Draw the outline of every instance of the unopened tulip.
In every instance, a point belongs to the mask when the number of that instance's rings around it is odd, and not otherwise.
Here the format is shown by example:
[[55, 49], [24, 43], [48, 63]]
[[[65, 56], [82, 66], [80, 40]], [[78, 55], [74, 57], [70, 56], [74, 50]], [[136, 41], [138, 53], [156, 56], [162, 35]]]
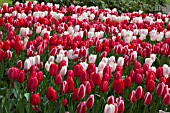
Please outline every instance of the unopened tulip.
[[156, 94], [157, 96], [161, 96], [163, 92], [165, 85], [165, 83], [161, 82], [163, 83], [159, 83], [157, 86], [156, 90]]
[[143, 99], [144, 95], [144, 91], [142, 87], [140, 86], [138, 86], [135, 92], [135, 95], [136, 99]]
[[54, 79], [54, 83], [57, 85], [61, 85], [62, 83], [62, 77], [59, 73], [58, 75], [56, 75]]
[[91, 74], [92, 72], [96, 72], [96, 67], [94, 63], [89, 63], [87, 70], [88, 74]]
[[57, 94], [55, 90], [50, 86], [48, 88], [47, 87], [46, 96], [50, 102], [54, 102], [57, 98]]
[[17, 77], [19, 73], [19, 69], [18, 69], [14, 67], [10, 68], [8, 70], [8, 76], [9, 80], [15, 80]]
[[92, 55], [92, 53], [89, 57], [89, 63], [95, 63], [97, 56], [98, 55]]
[[78, 77], [79, 77], [83, 70], [83, 68], [80, 64], [76, 64], [75, 66], [74, 64], [73, 71], [75, 76]]
[[135, 91], [133, 89], [132, 91], [129, 95], [128, 98], [131, 103], [135, 103], [136, 101]]
[[50, 66], [50, 70], [49, 68], [50, 74], [52, 76], [54, 76], [58, 74], [58, 65], [54, 63], [53, 62]]
[[99, 87], [99, 90], [104, 93], [108, 91], [108, 81], [102, 81]]
[[166, 107], [167, 106], [170, 104], [170, 94], [169, 93], [165, 94], [165, 95], [163, 99], [163, 103]]
[[95, 73], [94, 74], [92, 77], [92, 80], [95, 86], [96, 84], [96, 86], [100, 85], [100, 84], [102, 80], [101, 76], [99, 74]]
[[19, 60], [17, 63], [17, 66], [20, 70], [22, 67], [22, 60]]
[[74, 81], [72, 77], [68, 77], [66, 81], [67, 81], [68, 85], [69, 92], [73, 92], [74, 88]]
[[131, 86], [132, 82], [131, 78], [132, 77], [128, 76], [124, 79], [124, 84], [125, 88], [129, 88]]
[[119, 80], [114, 80], [112, 86], [114, 90], [115, 93], [118, 94], [122, 94], [124, 90], [124, 83], [122, 79], [117, 79]]
[[92, 93], [87, 100], [86, 103], [86, 107], [90, 109], [91, 108], [93, 107], [94, 103], [94, 95]]
[[80, 102], [77, 108], [77, 113], [86, 113], [86, 108], [87, 110], [86, 103], [87, 102]]
[[37, 106], [40, 102], [40, 97], [39, 93], [35, 94], [32, 94], [30, 98], [30, 103], [35, 106], [36, 104]]
[[152, 100], [152, 94], [149, 93], [151, 92], [147, 92], [144, 97], [144, 105], [148, 106], [149, 105], [151, 104]]
[[62, 76], [66, 75], [67, 71], [67, 66], [63, 66], [60, 71], [60, 75]]
[[60, 87], [60, 92], [61, 94], [65, 94], [68, 93], [68, 85], [67, 81], [63, 81]]
[[153, 92], [155, 87], [155, 82], [151, 79], [147, 81], [146, 84], [146, 90], [149, 92]]
[[115, 103], [114, 96], [109, 96], [107, 100], [107, 104], [114, 104]]
[[80, 75], [80, 80], [81, 82], [86, 81], [87, 81], [88, 77], [87, 71], [82, 71], [82, 73]]
[[86, 93], [86, 89], [84, 85], [82, 83], [80, 86], [80, 90], [78, 94], [78, 95], [80, 99], [84, 98]]
[[115, 109], [115, 105], [111, 104], [107, 105], [109, 104], [106, 104], [104, 109], [104, 113], [115, 113], [116, 107]]
[[31, 66], [30, 60], [28, 59], [26, 59], [24, 63], [24, 68], [25, 70], [29, 70]]
[[123, 57], [119, 57], [117, 63], [118, 65], [123, 66], [124, 64], [124, 58]]
[[62, 99], [62, 104], [65, 108], [68, 104], [68, 99], [64, 99], [63, 101]]
[[31, 76], [28, 80], [27, 85], [27, 90], [31, 92], [35, 91], [37, 89], [38, 85], [38, 81], [37, 77], [35, 77]]
[[118, 111], [116, 112], [121, 113], [125, 112], [124, 111], [124, 107], [125, 109], [124, 105], [124, 101], [122, 100], [121, 99], [118, 103], [117, 108], [118, 106]]
[[25, 79], [25, 74], [24, 70], [20, 70], [20, 71], [17, 77], [17, 81], [20, 83], [23, 83]]

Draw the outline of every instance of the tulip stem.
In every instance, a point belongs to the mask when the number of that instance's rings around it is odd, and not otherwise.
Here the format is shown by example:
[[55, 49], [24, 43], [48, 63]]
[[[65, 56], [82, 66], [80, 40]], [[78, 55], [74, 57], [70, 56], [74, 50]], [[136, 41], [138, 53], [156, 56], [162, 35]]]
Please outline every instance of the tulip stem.
[[144, 106], [144, 112], [142, 113], [147, 113], [147, 106]]

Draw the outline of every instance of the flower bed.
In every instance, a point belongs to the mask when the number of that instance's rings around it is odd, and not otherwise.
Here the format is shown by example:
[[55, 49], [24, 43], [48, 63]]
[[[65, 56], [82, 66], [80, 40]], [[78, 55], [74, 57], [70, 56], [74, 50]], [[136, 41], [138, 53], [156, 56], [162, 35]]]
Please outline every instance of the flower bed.
[[1, 100], [0, 112], [18, 112], [22, 113], [27, 112], [46, 112], [50, 113], [54, 112], [87, 113], [139, 113], [155, 113], [161, 110], [166, 111], [170, 111], [170, 57], [170, 22], [169, 24], [170, 15], [163, 14], [159, 13], [155, 14], [143, 14], [142, 11], [130, 13], [123, 13], [119, 16], [116, 9], [98, 9], [98, 7], [89, 7], [71, 6], [67, 7], [49, 3], [48, 4], [32, 2], [18, 3], [12, 7], [8, 7], [8, 4], [4, 4], [0, 11], [0, 67], [0, 89], [0, 102]]

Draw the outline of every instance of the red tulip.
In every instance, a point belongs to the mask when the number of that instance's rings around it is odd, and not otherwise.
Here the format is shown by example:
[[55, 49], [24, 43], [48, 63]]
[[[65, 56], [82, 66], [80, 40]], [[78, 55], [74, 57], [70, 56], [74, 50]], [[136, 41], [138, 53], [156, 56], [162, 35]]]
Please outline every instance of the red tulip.
[[119, 80], [114, 80], [112, 86], [114, 90], [115, 93], [118, 94], [122, 94], [124, 90], [124, 83], [122, 79], [117, 79]]
[[82, 71], [82, 73], [80, 75], [80, 80], [81, 82], [86, 81], [87, 81], [88, 77], [88, 75], [87, 71]]
[[25, 74], [24, 70], [21, 70], [18, 75], [17, 77], [17, 81], [21, 83], [23, 83], [25, 78]]
[[74, 74], [73, 70], [68, 70], [67, 73], [66, 77], [69, 78], [70, 77], [74, 78]]
[[91, 85], [89, 81], [86, 81], [82, 83], [85, 85], [86, 90], [86, 94], [89, 94], [91, 91]]
[[73, 100], [76, 101], [80, 100], [78, 93], [79, 93], [80, 89], [81, 88], [76, 88], [78, 89], [74, 89], [72, 97]]
[[57, 94], [55, 90], [50, 86], [48, 88], [47, 87], [46, 96], [50, 102], [54, 102], [57, 98]]
[[163, 92], [165, 85], [163, 82], [161, 84], [160, 82], [157, 86], [156, 90], [156, 94], [157, 96], [161, 96]]
[[138, 86], [135, 92], [135, 95], [136, 99], [143, 99], [144, 95], [144, 91], [142, 87], [140, 86]]
[[122, 100], [121, 99], [118, 103], [118, 107], [117, 105], [118, 109], [118, 113], [123, 113], [124, 111], [124, 101]]
[[37, 74], [38, 81], [39, 83], [43, 81], [44, 76], [42, 71], [39, 71]]
[[68, 104], [68, 99], [64, 99], [63, 101], [62, 99], [62, 103], [65, 108]]
[[132, 91], [129, 95], [128, 98], [131, 103], [135, 103], [136, 102], [135, 91], [133, 89]]
[[50, 70], [49, 71], [51, 76], [54, 76], [58, 74], [58, 65], [54, 63], [50, 65]]
[[3, 48], [6, 52], [6, 50], [10, 50], [11, 47], [10, 42], [9, 40], [6, 40], [3, 45]]
[[65, 66], [66, 66], [66, 62], [67, 61], [63, 60], [59, 63], [59, 69], [60, 71], [62, 67]]
[[83, 68], [81, 64], [76, 64], [75, 66], [74, 64], [73, 71], [75, 76], [78, 77], [79, 77], [83, 70]]
[[158, 79], [162, 77], [163, 73], [163, 68], [162, 67], [158, 67], [156, 70], [156, 76]]
[[29, 71], [31, 72], [29, 73], [36, 72], [38, 71], [38, 69], [37, 65], [33, 65], [31, 66]]
[[94, 63], [89, 63], [87, 70], [87, 71], [89, 75], [93, 72], [95, 73], [96, 71], [96, 67]]
[[61, 94], [65, 94], [68, 93], [68, 85], [67, 81], [63, 81], [60, 87], [60, 92]]
[[92, 80], [95, 86], [96, 84], [96, 86], [100, 85], [100, 84], [102, 80], [99, 74], [95, 73], [94, 74], [92, 77]]
[[80, 86], [80, 91], [79, 89], [78, 95], [80, 99], [84, 98], [86, 93], [86, 89], [84, 85], [82, 83]]
[[166, 83], [166, 78], [165, 77], [161, 77], [159, 80], [159, 83], [163, 82]]
[[168, 93], [169, 93], [168, 85], [165, 85], [165, 86], [161, 95], [162, 98], [164, 98], [164, 96]]
[[40, 102], [40, 97], [39, 93], [35, 94], [32, 94], [30, 98], [30, 103], [35, 106], [36, 104], [37, 106]]
[[103, 75], [108, 74], [109, 74], [110, 77], [112, 75], [110, 66], [105, 66], [103, 71]]
[[151, 92], [147, 92], [144, 97], [144, 105], [148, 106], [149, 105], [151, 104], [152, 100], [152, 94], [149, 93]]
[[163, 99], [163, 103], [166, 107], [167, 106], [170, 104], [170, 94], [169, 93], [165, 94], [165, 95]]
[[17, 66], [20, 70], [22, 67], [22, 60], [19, 60], [17, 63]]
[[138, 73], [135, 78], [135, 83], [138, 85], [142, 84], [142, 79], [143, 79], [141, 74]]
[[102, 82], [103, 81], [108, 81], [108, 83], [111, 77], [109, 74], [103, 74]]
[[86, 107], [90, 109], [90, 107], [91, 109], [94, 104], [94, 95], [92, 93], [87, 100], [86, 103]]
[[77, 113], [86, 113], [86, 108], [87, 110], [86, 106], [86, 102], [80, 102], [77, 108]]
[[68, 79], [66, 80], [68, 84], [68, 86], [69, 92], [73, 92], [74, 88], [74, 81], [72, 77], [68, 77], [70, 78], [66, 78]]
[[4, 56], [4, 51], [0, 51], [0, 62], [3, 60]]
[[108, 91], [108, 81], [102, 81], [99, 88], [100, 91], [103, 92], [103, 93]]
[[127, 76], [124, 81], [124, 84], [125, 88], [130, 88], [130, 87], [132, 83], [131, 77], [129, 76]]
[[135, 62], [134, 66], [134, 70], [141, 68], [141, 63], [137, 61], [138, 62]]
[[62, 77], [59, 73], [58, 75], [56, 75], [54, 79], [54, 83], [57, 85], [61, 85], [62, 83]]
[[114, 104], [115, 103], [114, 96], [109, 96], [107, 100], [107, 104]]
[[33, 76], [30, 76], [29, 80], [28, 78], [27, 86], [27, 90], [31, 92], [35, 91], [37, 89], [38, 85], [38, 81], [37, 77]]
[[170, 76], [166, 79], [166, 83], [170, 89]]
[[12, 52], [8, 50], [7, 50], [4, 55], [4, 57], [6, 60], [10, 60], [12, 57]]
[[19, 71], [20, 70], [14, 67], [11, 68], [9, 68], [8, 71], [8, 76], [9, 80], [15, 80], [17, 78]]
[[114, 80], [122, 79], [122, 76], [120, 71], [116, 71], [114, 74]]
[[146, 90], [149, 92], [153, 92], [155, 87], [155, 82], [151, 79], [147, 81], [146, 84]]

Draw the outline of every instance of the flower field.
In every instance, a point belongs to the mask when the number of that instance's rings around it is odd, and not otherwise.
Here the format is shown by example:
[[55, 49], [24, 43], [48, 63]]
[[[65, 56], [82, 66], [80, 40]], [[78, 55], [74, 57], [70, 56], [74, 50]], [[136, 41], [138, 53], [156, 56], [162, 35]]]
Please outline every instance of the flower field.
[[141, 11], [130, 13], [126, 13], [118, 14], [117, 9], [99, 9], [98, 7], [74, 6], [72, 5], [68, 7], [50, 3], [44, 4], [35, 2], [17, 3], [13, 6], [8, 8], [8, 4], [4, 4], [0, 10], [0, 113], [65, 113], [159, 113], [170, 112], [170, 14], [163, 14], [159, 13], [155, 14], [145, 14]]

